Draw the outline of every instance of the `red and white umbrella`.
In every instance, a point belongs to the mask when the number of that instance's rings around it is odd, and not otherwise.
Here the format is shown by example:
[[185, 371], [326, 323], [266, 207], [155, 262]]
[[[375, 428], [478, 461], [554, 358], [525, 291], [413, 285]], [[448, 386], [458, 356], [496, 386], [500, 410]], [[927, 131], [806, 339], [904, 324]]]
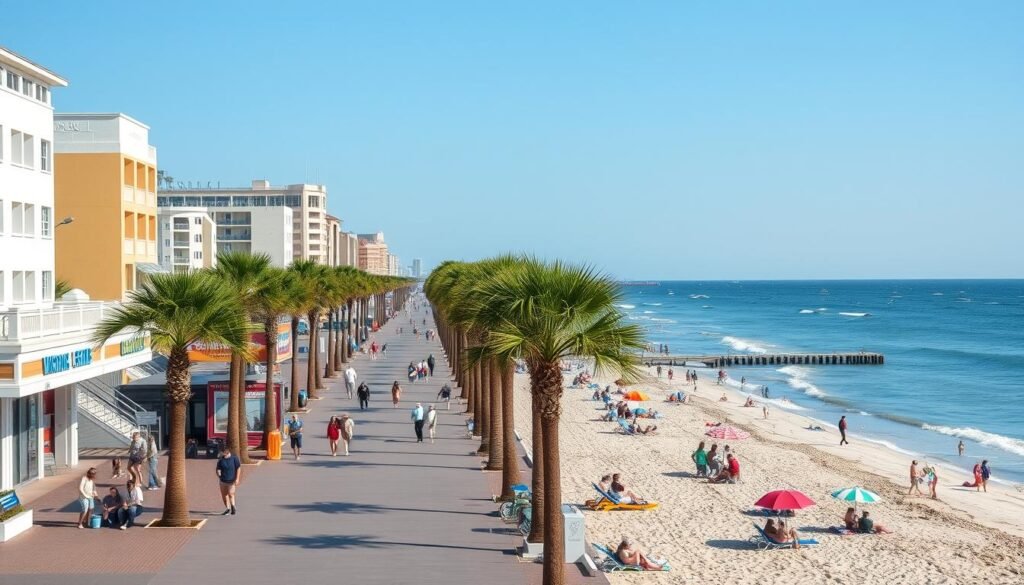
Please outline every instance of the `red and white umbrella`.
[[801, 509], [815, 505], [815, 502], [801, 492], [796, 490], [776, 490], [768, 493], [762, 496], [754, 505], [760, 507], [777, 511]]
[[705, 434], [710, 437], [725, 440], [731, 440], [746, 439], [751, 435], [747, 432], [730, 426], [719, 426], [708, 430]]

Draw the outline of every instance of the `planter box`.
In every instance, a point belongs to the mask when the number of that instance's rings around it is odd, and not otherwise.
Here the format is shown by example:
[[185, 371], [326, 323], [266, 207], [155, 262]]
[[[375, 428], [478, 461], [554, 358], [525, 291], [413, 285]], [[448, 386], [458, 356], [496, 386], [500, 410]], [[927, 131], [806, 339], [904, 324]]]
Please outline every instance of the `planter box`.
[[0, 543], [8, 541], [31, 528], [33, 524], [33, 510], [25, 510], [25, 511], [3, 522], [0, 522]]

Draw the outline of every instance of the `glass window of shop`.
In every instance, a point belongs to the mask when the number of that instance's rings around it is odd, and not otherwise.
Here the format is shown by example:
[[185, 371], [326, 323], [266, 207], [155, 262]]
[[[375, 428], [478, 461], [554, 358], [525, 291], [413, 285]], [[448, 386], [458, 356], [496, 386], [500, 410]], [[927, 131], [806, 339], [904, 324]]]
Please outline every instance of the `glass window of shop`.
[[13, 481], [16, 485], [38, 478], [39, 440], [38, 397], [34, 395], [12, 401], [13, 437], [13, 446], [12, 453], [15, 459], [13, 467]]

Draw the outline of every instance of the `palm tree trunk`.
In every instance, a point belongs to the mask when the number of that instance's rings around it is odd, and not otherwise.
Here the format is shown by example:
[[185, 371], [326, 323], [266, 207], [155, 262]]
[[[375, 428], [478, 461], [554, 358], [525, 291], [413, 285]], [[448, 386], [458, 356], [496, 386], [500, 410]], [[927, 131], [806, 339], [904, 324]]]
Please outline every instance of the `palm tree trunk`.
[[344, 362], [342, 348], [342, 311], [341, 307], [335, 308], [335, 321], [337, 325], [337, 329], [333, 330], [334, 340], [334, 365], [333, 370], [335, 373], [343, 371], [341, 365]]
[[490, 416], [490, 402], [491, 388], [489, 372], [489, 361], [483, 361], [479, 364], [482, 390], [480, 397], [481, 419], [481, 443], [478, 449], [478, 453], [488, 453], [491, 427]]
[[560, 464], [559, 443], [559, 423], [563, 390], [563, 378], [559, 364], [555, 363], [543, 364], [538, 368], [537, 377], [544, 446], [544, 477], [546, 504], [544, 513], [545, 535], [543, 577], [541, 582], [545, 585], [562, 585], [564, 581], [564, 524], [561, 508]]
[[251, 460], [248, 451], [248, 421], [246, 409], [246, 380], [247, 362], [243, 359], [239, 359], [238, 366], [238, 392], [239, 400], [237, 405], [238, 409], [238, 423], [237, 427], [238, 439], [238, 449], [235, 453], [243, 464], [250, 464]]
[[309, 399], [316, 398], [317, 382], [316, 378], [317, 372], [317, 362], [318, 346], [317, 315], [313, 312], [309, 312], [307, 316], [309, 323], [309, 344], [307, 359], [306, 386], [307, 396]]
[[291, 383], [289, 412], [295, 412], [300, 409], [299, 402], [299, 389], [300, 379], [297, 360], [298, 352], [298, 345], [297, 338], [300, 319], [298, 315], [293, 315], [291, 319], [292, 351], [291, 362]]
[[483, 388], [481, 366], [477, 362], [472, 368], [471, 374], [473, 377], [473, 383], [474, 423], [475, 435], [483, 437], [483, 427], [482, 396]]
[[238, 427], [240, 423], [239, 416], [239, 406], [240, 396], [238, 380], [239, 374], [238, 364], [242, 359], [236, 352], [232, 352], [229, 364], [228, 401], [228, 413], [226, 443], [231, 453], [238, 454], [240, 450], [239, 447], [239, 438]]
[[505, 501], [511, 501], [514, 497], [511, 486], [519, 483], [520, 479], [517, 450], [515, 442], [514, 413], [514, 362], [510, 361], [504, 364], [501, 373], [502, 410], [501, 414], [503, 435], [502, 454], [503, 466], [501, 499]]
[[277, 318], [269, 318], [264, 321], [264, 330], [266, 342], [266, 359], [265, 400], [263, 420], [263, 437], [261, 443], [261, 448], [268, 449], [271, 441], [270, 432], [277, 430], [277, 394], [274, 388], [274, 369], [277, 359]]
[[456, 355], [457, 370], [462, 378], [462, 393], [460, 398], [467, 401], [467, 412], [472, 411], [471, 402], [471, 396], [468, 388], [468, 384], [465, 378], [467, 373], [463, 368], [464, 357], [463, 353], [467, 343], [467, 337], [465, 332], [458, 332], [458, 341]]
[[544, 524], [545, 502], [544, 462], [545, 456], [543, 448], [544, 442], [539, 402], [537, 392], [533, 389], [531, 398], [532, 408], [532, 455], [533, 459], [531, 468], [532, 476], [531, 488], [532, 492], [532, 516], [531, 531], [526, 540], [532, 543], [545, 543], [545, 528]]
[[334, 378], [338, 376], [335, 373], [334, 355], [335, 345], [335, 341], [333, 336], [335, 319], [333, 309], [327, 312], [328, 318], [328, 325], [326, 361], [323, 378]]
[[316, 355], [316, 366], [314, 369], [314, 373], [317, 395], [319, 395], [319, 391], [325, 389], [320, 370], [320, 366], [319, 343], [321, 331], [319, 327], [319, 310], [317, 314], [318, 327], [316, 333], [315, 341]]
[[501, 470], [503, 466], [503, 458], [502, 447], [503, 443], [502, 422], [501, 373], [495, 359], [489, 359], [488, 364], [488, 370], [490, 375], [489, 402], [489, 420], [488, 463], [486, 469], [491, 470]]
[[[341, 337], [340, 338], [340, 343], [338, 348], [336, 361], [340, 364], [346, 364], [349, 362], [349, 331], [351, 323], [351, 313], [349, 309], [344, 319], [340, 320], [339, 327]], [[342, 369], [340, 365], [338, 369]]]
[[187, 352], [184, 348], [175, 348], [170, 353], [166, 375], [168, 394], [170, 405], [168, 468], [165, 487], [166, 491], [160, 525], [167, 527], [189, 527], [190, 523], [186, 474], [185, 445], [187, 406], [191, 395], [190, 374], [190, 364]]

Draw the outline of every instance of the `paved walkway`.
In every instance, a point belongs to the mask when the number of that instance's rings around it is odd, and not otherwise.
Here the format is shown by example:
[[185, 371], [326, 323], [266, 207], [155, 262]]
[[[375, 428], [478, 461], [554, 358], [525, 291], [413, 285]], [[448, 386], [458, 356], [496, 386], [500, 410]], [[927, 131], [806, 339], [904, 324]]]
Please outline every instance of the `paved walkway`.
[[[151, 582], [172, 585], [186, 582], [266, 584], [299, 583], [472, 583], [484, 579], [493, 584], [536, 582], [539, 566], [520, 562], [512, 552], [518, 541], [495, 516], [486, 475], [480, 471], [480, 459], [471, 455], [476, 443], [466, 438], [461, 408], [440, 411], [437, 443], [416, 443], [410, 412], [416, 402], [431, 403], [450, 374], [437, 342], [426, 343], [422, 334], [414, 339], [407, 319], [398, 318], [376, 335], [378, 343], [388, 343], [388, 357], [373, 362], [363, 355], [354, 362], [358, 374], [371, 388], [370, 410], [359, 412], [357, 401], [346, 399], [342, 379], [328, 381], [330, 388], [305, 417], [304, 456], [296, 463], [287, 451], [283, 462], [262, 465], [252, 479], [238, 491], [239, 516], [212, 519]], [[351, 457], [330, 457], [325, 431], [330, 415], [348, 411], [356, 423]], [[408, 385], [405, 371], [410, 361], [425, 359], [432, 352], [438, 365], [433, 379]], [[390, 385], [397, 378], [405, 391], [398, 409], [391, 407]], [[419, 330], [427, 313], [416, 314]], [[405, 327], [405, 335], [396, 335], [397, 326]]]

